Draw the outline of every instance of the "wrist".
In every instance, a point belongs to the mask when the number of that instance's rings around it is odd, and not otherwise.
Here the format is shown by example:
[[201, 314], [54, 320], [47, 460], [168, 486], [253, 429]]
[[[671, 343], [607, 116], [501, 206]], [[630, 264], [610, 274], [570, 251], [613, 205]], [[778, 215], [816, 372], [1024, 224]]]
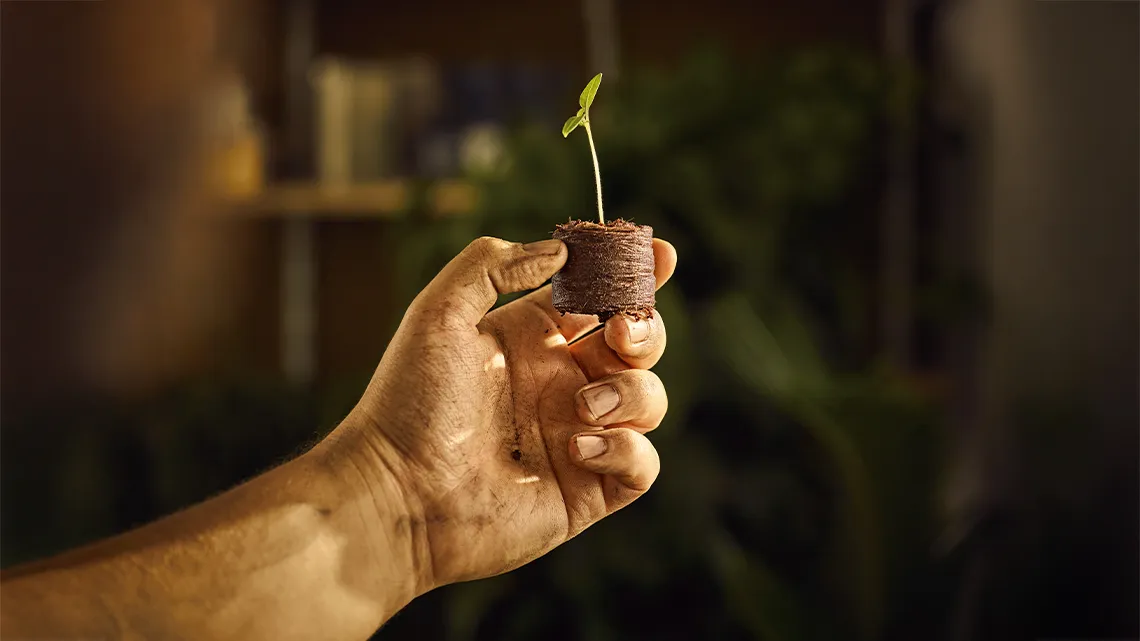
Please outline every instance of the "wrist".
[[314, 459], [322, 470], [335, 505], [330, 513], [350, 545], [359, 550], [352, 562], [360, 563], [359, 567], [345, 568], [367, 578], [370, 591], [383, 606], [387, 618], [418, 596], [436, 588], [422, 509], [408, 482], [402, 461], [390, 445], [351, 415], [306, 456]]

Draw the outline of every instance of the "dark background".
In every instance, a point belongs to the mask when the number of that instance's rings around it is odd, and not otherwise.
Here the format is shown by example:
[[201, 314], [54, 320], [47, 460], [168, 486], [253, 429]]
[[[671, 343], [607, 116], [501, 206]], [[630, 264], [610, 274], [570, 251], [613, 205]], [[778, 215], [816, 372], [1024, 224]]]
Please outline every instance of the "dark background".
[[[558, 136], [579, 88], [598, 70], [606, 73], [593, 113], [608, 214], [651, 224], [680, 250], [680, 270], [658, 300], [670, 331], [670, 350], [658, 369], [670, 392], [670, 417], [654, 436], [663, 460], [662, 478], [646, 498], [535, 563], [504, 577], [441, 589], [408, 606], [379, 638], [1116, 639], [1140, 637], [1140, 431], [1140, 224], [1140, 3], [1002, 0], [604, 1], [563, 2], [104, 0], [0, 3], [0, 416], [2, 563], [6, 567], [130, 528], [212, 495], [302, 450], [336, 424], [359, 394], [410, 297], [468, 240], [484, 232], [522, 241], [541, 238], [565, 218], [592, 216], [593, 178], [583, 135]], [[393, 99], [379, 120], [345, 120], [349, 137], [383, 162], [338, 184], [318, 152], [337, 116], [322, 117], [316, 60], [379, 70]], [[237, 79], [248, 95], [248, 119], [237, 126], [218, 94]], [[490, 162], [462, 161], [466, 148], [490, 152]], [[264, 179], [240, 178], [252, 166]]]

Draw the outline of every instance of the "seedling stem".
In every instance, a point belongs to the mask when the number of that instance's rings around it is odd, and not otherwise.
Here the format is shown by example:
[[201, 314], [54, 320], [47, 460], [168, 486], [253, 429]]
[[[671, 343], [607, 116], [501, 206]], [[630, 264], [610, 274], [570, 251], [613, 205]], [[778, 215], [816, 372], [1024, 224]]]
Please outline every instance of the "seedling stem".
[[603, 209], [602, 192], [600, 170], [589, 118], [589, 109], [593, 102], [601, 82], [602, 75], [600, 73], [593, 77], [582, 92], [579, 100], [580, 108], [575, 116], [568, 119], [563, 125], [562, 133], [565, 138], [579, 126], [584, 126], [587, 134], [595, 174], [598, 210], [598, 216], [600, 224], [605, 225], [605, 218]]
[[598, 215], [600, 224], [605, 225], [605, 219], [603, 207], [602, 190], [599, 165], [589, 120], [587, 117], [583, 122], [588, 138], [595, 176], [597, 197]]

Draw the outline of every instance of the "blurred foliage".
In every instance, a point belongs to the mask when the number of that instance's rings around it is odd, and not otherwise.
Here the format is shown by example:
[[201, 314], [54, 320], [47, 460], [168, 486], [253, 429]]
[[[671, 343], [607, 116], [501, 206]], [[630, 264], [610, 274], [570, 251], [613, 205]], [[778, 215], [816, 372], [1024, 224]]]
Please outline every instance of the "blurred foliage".
[[[880, 362], [873, 328], [881, 133], [904, 126], [916, 83], [907, 74], [856, 51], [812, 48], [744, 66], [712, 51], [695, 55], [677, 69], [628, 71], [592, 109], [608, 213], [650, 225], [677, 247], [681, 264], [671, 284], [658, 293], [658, 309], [668, 326], [670, 349], [656, 369], [670, 391], [670, 416], [654, 436], [664, 473], [647, 497], [533, 564], [505, 576], [447, 588], [416, 603], [389, 624], [382, 636], [442, 636], [453, 641], [481, 639], [868, 639], [888, 637], [913, 604], [912, 588], [928, 564], [940, 450], [939, 411], [905, 379]], [[201, 499], [288, 456], [337, 423], [364, 382], [347, 380], [342, 388], [300, 391], [248, 375], [182, 387], [130, 413], [99, 406], [58, 408], [58, 416], [41, 417], [39, 431], [4, 430], [4, 565], [105, 535]], [[419, 215], [392, 223], [389, 247], [405, 303], [469, 240], [483, 233], [521, 241], [545, 237], [558, 221], [595, 215], [592, 170], [585, 138], [564, 140], [558, 132], [521, 124], [511, 130], [503, 165], [478, 178], [482, 196], [480, 215], [441, 220]], [[68, 464], [44, 465], [62, 455]]]
[[[859, 51], [820, 48], [777, 55], [763, 64], [742, 65], [712, 50], [695, 54], [677, 69], [629, 72], [593, 107], [607, 215], [647, 223], [677, 247], [681, 263], [671, 285], [659, 292], [658, 307], [668, 326], [670, 350], [656, 369], [670, 391], [670, 418], [654, 436], [665, 470], [649, 496], [545, 559], [507, 577], [446, 590], [449, 639], [610, 638], [714, 638], [785, 639], [882, 638], [906, 603], [911, 582], [927, 561], [939, 457], [937, 408], [878, 360], [873, 329], [877, 221], [876, 192], [882, 165], [876, 144], [890, 127], [905, 127], [916, 84], [906, 70], [889, 68]], [[405, 221], [394, 247], [409, 298], [472, 237], [487, 234], [521, 241], [544, 237], [558, 221], [595, 216], [592, 170], [585, 138], [564, 140], [557, 132], [523, 124], [512, 130], [502, 165], [475, 178], [481, 187], [481, 216], [447, 221], [422, 218]], [[673, 616], [654, 614], [664, 604]]]

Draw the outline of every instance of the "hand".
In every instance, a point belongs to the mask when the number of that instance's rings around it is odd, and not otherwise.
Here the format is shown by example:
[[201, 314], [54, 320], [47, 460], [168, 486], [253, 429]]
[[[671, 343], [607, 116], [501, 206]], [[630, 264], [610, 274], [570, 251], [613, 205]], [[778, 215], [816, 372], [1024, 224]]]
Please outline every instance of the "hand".
[[[549, 286], [489, 313], [499, 294], [538, 287], [564, 265], [567, 248], [557, 239], [524, 246], [486, 237], [473, 243], [444, 269], [411, 305], [359, 404], [333, 433], [309, 452], [212, 499], [128, 533], [3, 574], [2, 622], [4, 636], [203, 639], [364, 638], [416, 596], [442, 584], [505, 572], [544, 553], [646, 492], [658, 474], [660, 460], [644, 434], [657, 426], [666, 411], [666, 397], [660, 381], [648, 371], [665, 349], [665, 332], [660, 316], [632, 326], [622, 317], [609, 319], [603, 332], [587, 334], [598, 325], [593, 317], [562, 316], [553, 309]], [[669, 243], [654, 242], [658, 285], [670, 277], [677, 259]]]
[[[599, 324], [594, 316], [562, 315], [552, 307], [550, 285], [488, 313], [499, 295], [536, 288], [565, 264], [567, 249], [558, 239], [523, 245], [481, 237], [450, 262], [410, 306], [359, 404], [330, 438], [333, 447], [353, 450], [349, 456], [363, 479], [391, 479], [373, 485], [391, 488], [400, 498], [378, 497], [378, 520], [399, 504], [420, 593], [442, 584], [504, 573], [543, 554], [647, 492], [659, 472], [659, 457], [645, 434], [659, 425], [668, 403], [662, 382], [649, 370], [665, 350], [666, 334], [660, 314], [638, 324], [619, 315], [608, 320], [603, 331], [586, 335]], [[658, 288], [669, 279], [676, 264], [676, 251], [666, 241], [654, 240]]]

